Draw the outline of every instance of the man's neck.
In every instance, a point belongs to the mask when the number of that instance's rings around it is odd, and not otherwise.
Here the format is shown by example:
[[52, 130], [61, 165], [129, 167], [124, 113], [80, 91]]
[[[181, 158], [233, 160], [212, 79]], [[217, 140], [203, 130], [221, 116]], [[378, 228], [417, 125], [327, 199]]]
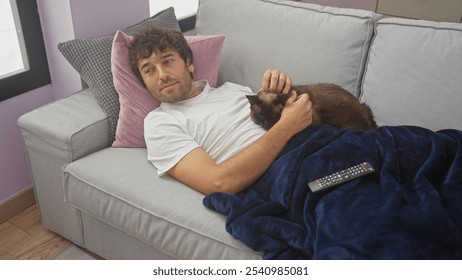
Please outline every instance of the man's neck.
[[197, 92], [196, 96], [197, 95], [198, 95], [203, 92], [203, 91], [205, 88], [207, 84], [208, 83], [204, 80], [199, 80], [201, 81], [197, 81], [193, 83], [193, 88], [194, 86]]

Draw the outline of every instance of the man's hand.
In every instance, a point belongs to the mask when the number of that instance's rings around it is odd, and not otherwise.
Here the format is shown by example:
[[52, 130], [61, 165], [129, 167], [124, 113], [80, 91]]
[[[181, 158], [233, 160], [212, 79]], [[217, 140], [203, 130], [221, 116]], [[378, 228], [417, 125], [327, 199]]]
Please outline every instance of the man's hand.
[[267, 69], [262, 78], [262, 91], [266, 93], [289, 93], [290, 88], [292, 85], [292, 81], [291, 77], [287, 74], [279, 70], [271, 69]]
[[298, 97], [296, 92], [292, 90], [291, 95], [287, 101], [283, 110], [281, 114], [281, 117], [277, 124], [280, 125], [290, 131], [289, 133], [295, 134], [299, 132], [309, 126], [312, 122], [312, 104], [310, 100], [308, 94], [302, 94]]
[[265, 71], [262, 80], [262, 92], [267, 93], [279, 93], [292, 94], [286, 103], [281, 115], [281, 118], [278, 122], [280, 129], [286, 130], [289, 135], [293, 135], [299, 132], [311, 124], [312, 120], [312, 105], [307, 94], [297, 95], [295, 91], [290, 91], [292, 84], [292, 79], [289, 75], [279, 70], [269, 69]]

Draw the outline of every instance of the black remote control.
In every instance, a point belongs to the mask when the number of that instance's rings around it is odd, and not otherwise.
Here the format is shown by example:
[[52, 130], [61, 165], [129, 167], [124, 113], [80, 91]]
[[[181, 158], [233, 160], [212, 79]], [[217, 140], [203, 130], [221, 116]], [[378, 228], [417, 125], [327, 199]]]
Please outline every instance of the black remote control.
[[364, 162], [364, 163], [354, 166], [348, 168], [332, 174], [313, 181], [308, 184], [312, 192], [316, 192], [330, 188], [340, 184], [358, 177], [366, 175], [375, 171], [372, 165], [368, 162]]

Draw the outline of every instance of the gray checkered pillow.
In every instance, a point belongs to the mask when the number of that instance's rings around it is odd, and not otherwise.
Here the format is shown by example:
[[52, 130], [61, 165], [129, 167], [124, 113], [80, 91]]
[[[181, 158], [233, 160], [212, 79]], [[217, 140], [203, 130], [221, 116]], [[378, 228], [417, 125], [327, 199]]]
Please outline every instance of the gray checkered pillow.
[[[93, 91], [97, 100], [105, 113], [107, 114], [109, 121], [109, 137], [110, 145], [114, 140], [120, 108], [118, 95], [114, 87], [111, 69], [111, 52], [114, 35], [103, 36], [103, 37], [84, 39], [76, 39], [58, 44], [58, 48], [63, 55], [74, 68]], [[133, 35], [148, 27], [153, 26], [180, 30], [178, 23], [173, 7], [171, 7], [133, 26], [127, 28], [123, 30], [126, 34]]]

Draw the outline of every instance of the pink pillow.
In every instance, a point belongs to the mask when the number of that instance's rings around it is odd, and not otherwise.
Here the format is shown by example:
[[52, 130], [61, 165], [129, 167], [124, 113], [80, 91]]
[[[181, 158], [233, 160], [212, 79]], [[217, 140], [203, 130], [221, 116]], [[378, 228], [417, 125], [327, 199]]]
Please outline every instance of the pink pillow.
[[[115, 138], [112, 147], [146, 147], [144, 139], [144, 119], [148, 113], [159, 106], [159, 102], [153, 98], [138, 80], [132, 71], [129, 62], [128, 47], [132, 41], [133, 37], [126, 34], [121, 31], [117, 31], [113, 42], [111, 60], [112, 71], [115, 88], [119, 95], [120, 109]], [[193, 52], [194, 72], [194, 80], [207, 80], [212, 87], [216, 87], [217, 77], [224, 40], [224, 36], [185, 36]]]

